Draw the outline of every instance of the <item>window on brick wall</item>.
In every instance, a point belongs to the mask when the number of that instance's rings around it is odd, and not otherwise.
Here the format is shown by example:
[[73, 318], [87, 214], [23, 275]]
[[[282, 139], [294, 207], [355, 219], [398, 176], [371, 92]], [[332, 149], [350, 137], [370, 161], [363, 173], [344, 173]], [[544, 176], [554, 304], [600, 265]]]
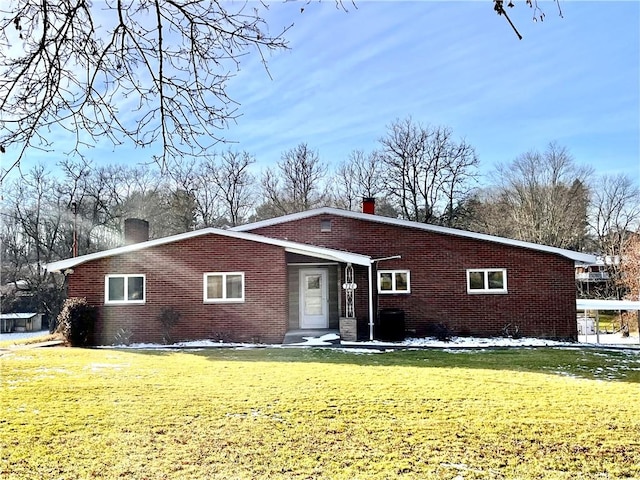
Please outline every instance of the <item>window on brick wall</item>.
[[204, 303], [229, 302], [244, 302], [244, 272], [214, 272], [214, 273], [204, 273]]
[[109, 304], [136, 303], [140, 304], [145, 303], [145, 275], [135, 274], [115, 274], [105, 276], [105, 303]]
[[331, 219], [321, 219], [320, 222], [320, 231], [323, 232], [331, 232], [332, 228]]
[[407, 270], [380, 270], [377, 272], [378, 286], [378, 293], [383, 294], [406, 294], [410, 293], [410, 272]]
[[469, 269], [467, 272], [467, 293], [507, 293], [507, 274], [506, 269]]

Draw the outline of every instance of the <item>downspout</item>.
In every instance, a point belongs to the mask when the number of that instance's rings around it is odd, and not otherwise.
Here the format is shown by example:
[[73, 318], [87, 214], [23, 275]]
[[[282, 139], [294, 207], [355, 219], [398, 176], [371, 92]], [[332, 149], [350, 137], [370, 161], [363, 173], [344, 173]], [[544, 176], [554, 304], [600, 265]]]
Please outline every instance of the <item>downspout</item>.
[[371, 261], [368, 268], [368, 285], [369, 307], [369, 340], [372, 341], [374, 340], [374, 318], [373, 297], [372, 274], [372, 268], [374, 261]]

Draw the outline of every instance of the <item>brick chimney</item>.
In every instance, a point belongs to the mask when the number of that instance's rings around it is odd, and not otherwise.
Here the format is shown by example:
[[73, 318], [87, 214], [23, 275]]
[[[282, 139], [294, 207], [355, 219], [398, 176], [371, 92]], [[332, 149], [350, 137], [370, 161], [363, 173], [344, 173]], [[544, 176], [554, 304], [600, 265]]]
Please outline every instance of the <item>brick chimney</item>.
[[124, 220], [124, 244], [129, 245], [142, 242], [149, 240], [149, 223], [145, 220], [134, 218], [129, 218]]
[[368, 214], [375, 214], [375, 198], [371, 197], [364, 197], [363, 200], [362, 205], [362, 209], [363, 213]]

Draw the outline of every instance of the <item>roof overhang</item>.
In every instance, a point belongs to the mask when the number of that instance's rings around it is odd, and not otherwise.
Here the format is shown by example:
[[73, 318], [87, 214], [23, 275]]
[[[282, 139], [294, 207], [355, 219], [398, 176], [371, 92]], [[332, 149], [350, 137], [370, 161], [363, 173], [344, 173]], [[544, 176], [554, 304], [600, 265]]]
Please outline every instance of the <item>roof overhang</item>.
[[371, 266], [371, 261], [370, 257], [352, 253], [328, 249], [311, 250], [308, 248], [288, 247], [284, 249], [290, 253], [298, 254], [335, 262], [344, 263], [349, 263], [362, 266]]
[[212, 228], [206, 228], [199, 230], [185, 233], [116, 248], [50, 263], [45, 266], [49, 272], [55, 272], [64, 273], [85, 263], [92, 261], [138, 251], [172, 243], [200, 236], [213, 235], [228, 237], [281, 247], [286, 251], [326, 260], [368, 266], [372, 263], [369, 256], [348, 252], [272, 238], [250, 233]]
[[576, 306], [578, 310], [640, 310], [640, 301], [626, 300], [611, 300], [589, 299], [576, 299]]

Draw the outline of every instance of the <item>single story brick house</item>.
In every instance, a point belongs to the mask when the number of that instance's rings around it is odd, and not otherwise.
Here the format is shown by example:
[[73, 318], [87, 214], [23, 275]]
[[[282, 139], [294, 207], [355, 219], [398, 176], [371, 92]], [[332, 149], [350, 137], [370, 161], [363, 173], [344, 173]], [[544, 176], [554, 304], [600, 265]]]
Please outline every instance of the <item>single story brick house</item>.
[[454, 335], [500, 336], [506, 331], [526, 336], [577, 339], [575, 263], [593, 263], [595, 257], [587, 254], [503, 238], [374, 215], [370, 201], [362, 213], [326, 207], [288, 215], [225, 230], [208, 228], [139, 243], [48, 264], [48, 270], [66, 274], [69, 296], [84, 297], [99, 309], [96, 343], [112, 344], [119, 328], [130, 330], [134, 342], [157, 342], [162, 340], [162, 328], [158, 318], [163, 309], [172, 308], [180, 313], [180, 320], [171, 333], [175, 340], [218, 338], [237, 341], [281, 343], [287, 331], [303, 329], [340, 329], [347, 335], [364, 339], [376, 338], [383, 326], [378, 312], [392, 312], [387, 321], [403, 320], [402, 332], [424, 337], [443, 325]]

